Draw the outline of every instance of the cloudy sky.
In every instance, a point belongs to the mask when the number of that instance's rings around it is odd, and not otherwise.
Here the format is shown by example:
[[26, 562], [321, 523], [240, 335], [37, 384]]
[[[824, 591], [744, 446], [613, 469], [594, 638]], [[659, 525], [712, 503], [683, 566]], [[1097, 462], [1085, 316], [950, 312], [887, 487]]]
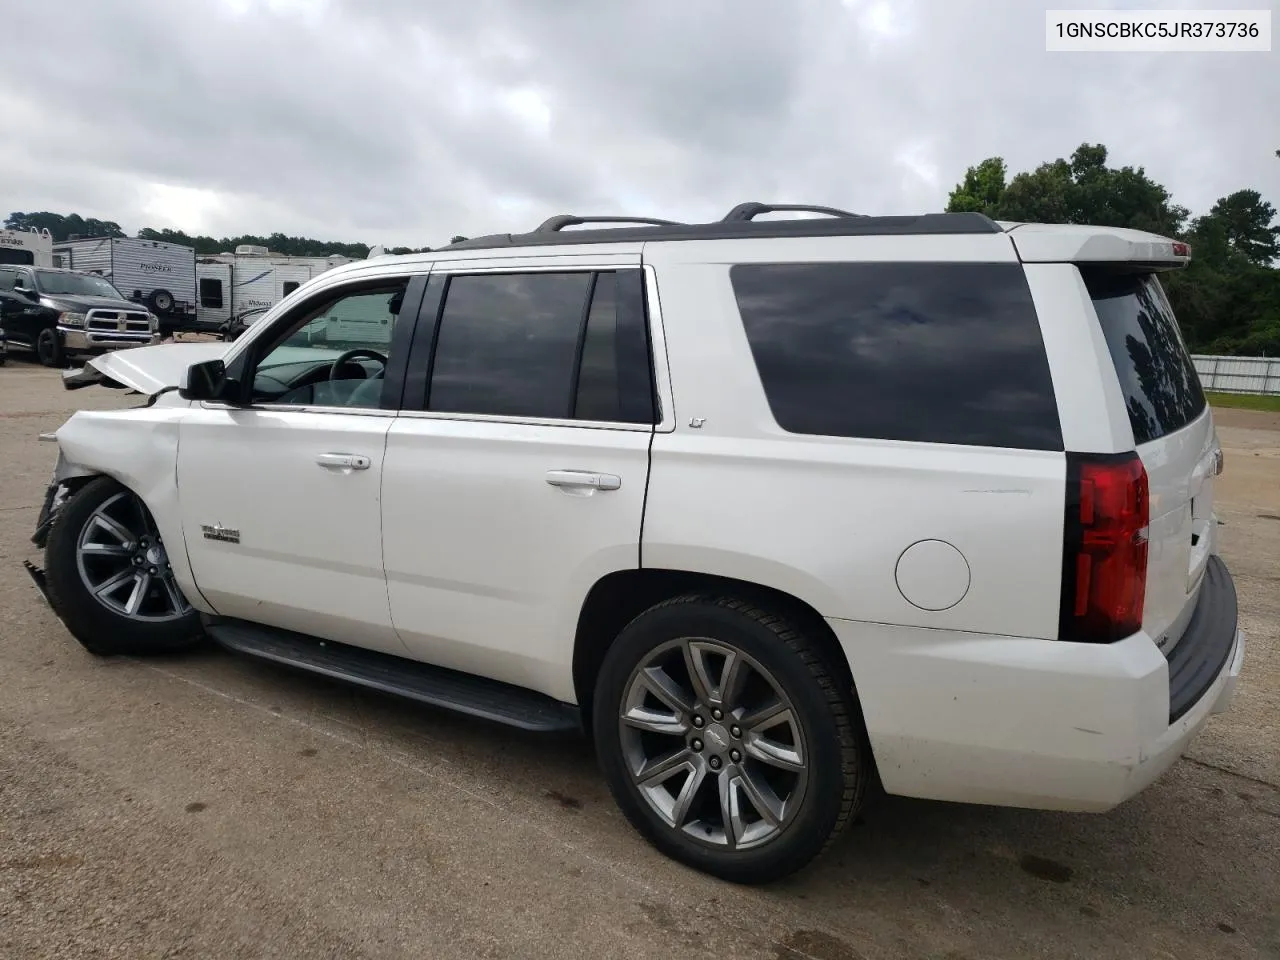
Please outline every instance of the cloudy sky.
[[[4, 5], [4, 55], [0, 63], [0, 212], [44, 210], [117, 220], [129, 233], [148, 225], [219, 235], [272, 232], [389, 244], [437, 245], [452, 235], [527, 229], [554, 212], [633, 213], [708, 220], [746, 199], [827, 203], [873, 214], [938, 210], [967, 165], [1001, 154], [1014, 172], [1069, 153], [1084, 140], [1108, 145], [1112, 163], [1141, 165], [1195, 213], [1236, 188], [1253, 187], [1280, 207], [1280, 54], [1046, 54], [1044, 9], [1140, 7], [1133, 3], [1014, 0], [187, 0], [29, 0]], [[1280, 0], [1161, 0], [1144, 6], [1274, 10]]]

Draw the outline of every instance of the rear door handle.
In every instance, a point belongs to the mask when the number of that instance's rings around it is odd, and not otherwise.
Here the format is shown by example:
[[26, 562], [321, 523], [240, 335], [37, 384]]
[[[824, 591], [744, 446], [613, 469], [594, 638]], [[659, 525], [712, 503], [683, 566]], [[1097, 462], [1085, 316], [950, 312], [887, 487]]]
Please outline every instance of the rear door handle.
[[585, 471], [567, 470], [549, 470], [546, 475], [546, 482], [551, 485], [563, 488], [602, 490], [606, 491], [619, 489], [621, 485], [621, 478], [615, 475]]
[[322, 453], [317, 455], [315, 459], [317, 464], [324, 468], [347, 471], [354, 470], [364, 470], [370, 468], [371, 462], [368, 456], [340, 453]]

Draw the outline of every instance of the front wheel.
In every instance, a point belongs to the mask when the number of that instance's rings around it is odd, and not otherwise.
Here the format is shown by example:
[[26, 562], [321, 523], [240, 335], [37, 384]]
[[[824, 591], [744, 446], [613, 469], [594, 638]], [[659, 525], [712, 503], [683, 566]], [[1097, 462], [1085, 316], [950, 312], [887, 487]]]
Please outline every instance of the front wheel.
[[760, 883], [778, 880], [804, 867], [824, 850], [859, 811], [871, 773], [870, 752], [852, 690], [818, 644], [778, 616], [735, 599], [687, 595], [658, 605], [634, 620], [608, 650], [595, 691], [593, 721], [597, 752], [615, 799], [633, 825], [661, 851], [683, 863], [733, 882]]
[[39, 332], [36, 342], [36, 351], [39, 362], [46, 367], [61, 367], [65, 365], [64, 351], [58, 338], [57, 331], [51, 328], [45, 328]]
[[109, 477], [99, 477], [82, 486], [58, 511], [46, 544], [46, 584], [52, 606], [74, 637], [95, 655], [172, 653], [198, 645], [203, 635], [198, 612], [191, 607], [174, 580], [166, 546], [147, 507], [133, 492]]

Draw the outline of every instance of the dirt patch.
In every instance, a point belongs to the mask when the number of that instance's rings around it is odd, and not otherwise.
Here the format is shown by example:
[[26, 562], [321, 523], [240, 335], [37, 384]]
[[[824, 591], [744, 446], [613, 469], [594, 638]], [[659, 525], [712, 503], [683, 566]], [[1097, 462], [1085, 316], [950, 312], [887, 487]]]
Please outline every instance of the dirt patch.
[[1280, 431], [1280, 412], [1264, 411], [1219, 407], [1213, 407], [1213, 413], [1215, 424], [1219, 426], [1235, 427], [1252, 429]]

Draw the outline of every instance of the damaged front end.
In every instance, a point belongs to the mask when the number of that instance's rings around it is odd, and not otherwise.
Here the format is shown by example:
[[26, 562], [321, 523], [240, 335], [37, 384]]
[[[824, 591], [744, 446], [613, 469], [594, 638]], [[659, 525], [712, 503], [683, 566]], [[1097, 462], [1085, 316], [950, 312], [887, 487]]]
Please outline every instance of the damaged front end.
[[[145, 399], [136, 407], [107, 410], [81, 410], [72, 415], [55, 433], [42, 434], [39, 440], [58, 444], [57, 460], [30, 542], [44, 551], [61, 510], [84, 486], [98, 476], [109, 476], [141, 498], [163, 526], [176, 509], [175, 467], [179, 424], [189, 404], [177, 395], [182, 377], [192, 365], [220, 357], [236, 345], [220, 342], [162, 344], [118, 350], [88, 359], [84, 367], [63, 373], [64, 388], [72, 390], [95, 385], [141, 395]], [[45, 572], [33, 562], [23, 564], [44, 599], [49, 600]], [[176, 543], [181, 541], [180, 524], [171, 531]]]
[[[72, 491], [66, 473], [62, 457], [60, 453], [58, 463], [55, 469], [54, 478], [47, 488], [41, 508], [37, 518], [36, 528], [30, 539], [37, 548], [43, 550], [47, 543], [50, 529], [58, 512]], [[52, 606], [48, 591], [44, 569], [24, 559], [23, 566], [44, 599]], [[57, 442], [56, 434], [41, 434], [39, 439], [44, 442]]]
[[47, 542], [48, 534], [57, 511], [65, 500], [69, 491], [66, 484], [56, 480], [48, 486], [40, 512], [38, 516], [35, 532], [30, 539], [39, 549], [44, 549]]
[[94, 385], [133, 391], [151, 397], [177, 388], [184, 373], [194, 364], [223, 357], [233, 345], [222, 342], [195, 342], [191, 343], [171, 343], [120, 350], [90, 358], [84, 367], [63, 372], [63, 384], [66, 390], [75, 390]]

